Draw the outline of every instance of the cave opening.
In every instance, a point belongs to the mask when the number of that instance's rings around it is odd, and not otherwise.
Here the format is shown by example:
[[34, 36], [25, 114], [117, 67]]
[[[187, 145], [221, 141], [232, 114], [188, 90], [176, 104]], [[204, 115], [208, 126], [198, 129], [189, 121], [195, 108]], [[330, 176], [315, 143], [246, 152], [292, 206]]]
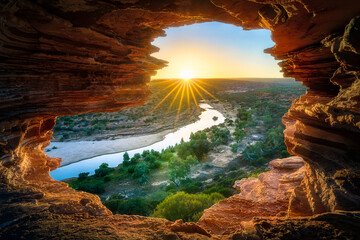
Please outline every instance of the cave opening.
[[[274, 192], [266, 199], [284, 212], [288, 205], [270, 198], [281, 198], [288, 199], [290, 191], [300, 182], [303, 170], [301, 158], [279, 159], [289, 157], [284, 141], [282, 117], [288, 110], [293, 100], [305, 93], [305, 87], [291, 79], [282, 78], [277, 60], [262, 51], [273, 46], [269, 30], [256, 30], [244, 31], [241, 27], [217, 22], [208, 22], [166, 29], [166, 37], [157, 38], [151, 43], [161, 50], [151, 56], [169, 61], [169, 65], [158, 72], [149, 84], [153, 98], [144, 105], [128, 108], [119, 112], [105, 113], [107, 112], [58, 117], [53, 131], [55, 140], [45, 149], [45, 153], [52, 157], [62, 157], [63, 165], [50, 173], [55, 180], [64, 180], [75, 189], [99, 195], [105, 205], [114, 213], [161, 217], [170, 220], [198, 221], [204, 210], [222, 199], [236, 194], [242, 184], [234, 184], [249, 177], [256, 177], [260, 174], [274, 168], [268, 175], [278, 174], [278, 178], [297, 174], [298, 178], [289, 184], [273, 183], [271, 188]], [[275, 164], [267, 165], [274, 158], [286, 165], [292, 163], [296, 166], [288, 170]], [[270, 183], [259, 181], [251, 187], [254, 192]], [[175, 207], [182, 210], [180, 215], [174, 211], [174, 202], [184, 202]], [[182, 76], [184, 69], [191, 71], [191, 77]], [[190, 202], [203, 205], [194, 210]], [[246, 196], [256, 202], [258, 197]], [[265, 212], [259, 215], [273, 214], [273, 212]], [[279, 191], [279, 185], [287, 191]], [[244, 190], [240, 199], [246, 195]], [[250, 218], [246, 216], [242, 220]]]

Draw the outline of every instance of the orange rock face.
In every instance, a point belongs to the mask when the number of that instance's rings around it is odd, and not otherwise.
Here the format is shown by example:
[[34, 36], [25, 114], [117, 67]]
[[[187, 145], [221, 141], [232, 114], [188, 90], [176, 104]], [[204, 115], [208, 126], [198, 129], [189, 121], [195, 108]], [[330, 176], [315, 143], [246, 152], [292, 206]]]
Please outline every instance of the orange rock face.
[[[89, 112], [115, 111], [144, 103], [149, 97], [147, 83], [156, 70], [165, 66], [166, 62], [149, 56], [158, 48], [151, 45], [153, 39], [164, 34], [163, 29], [197, 22], [218, 21], [232, 24], [249, 29], [271, 29], [275, 47], [264, 50], [279, 60], [284, 76], [296, 78], [309, 88], [306, 94], [293, 102], [292, 107], [283, 119], [286, 129], [284, 133], [289, 152], [304, 159], [306, 171], [303, 181], [290, 195], [288, 213], [292, 218], [285, 220], [253, 220], [256, 230], [250, 230], [250, 225], [240, 227], [234, 238], [246, 236], [246, 232], [252, 231], [265, 238], [285, 237], [288, 231], [301, 235], [303, 239], [327, 237], [324, 227], [337, 236], [352, 238], [356, 232], [342, 234], [342, 229], [358, 229], [358, 219], [355, 213], [360, 210], [360, 63], [359, 28], [360, 1], [356, 0], [265, 0], [111, 0], [103, 1], [81, 0], [31, 0], [0, 2], [0, 101], [0, 195], [1, 199], [0, 238], [11, 232], [17, 234], [35, 232], [39, 225], [52, 226], [51, 222], [64, 223], [69, 216], [75, 225], [77, 215], [107, 218], [113, 218], [96, 196], [71, 190], [64, 184], [51, 180], [49, 171], [59, 166], [61, 159], [51, 158], [42, 152], [50, 141], [56, 117], [62, 115], [72, 115]], [[32, 228], [28, 218], [35, 218], [46, 212], [48, 225], [43, 222], [34, 220]], [[81, 233], [85, 236], [90, 230], [79, 223], [79, 230], [72, 232], [74, 238]], [[265, 199], [273, 195], [260, 196], [264, 193], [260, 191], [253, 195]], [[334, 221], [336, 215], [346, 226], [342, 226]], [[136, 236], [136, 230], [132, 229], [127, 236]], [[97, 221], [100, 230], [107, 225]], [[71, 230], [67, 227], [66, 232], [71, 236]], [[293, 217], [306, 216], [299, 220]], [[307, 220], [315, 224], [305, 224]]]
[[247, 221], [251, 220], [255, 217], [282, 216], [286, 215], [289, 204], [289, 198], [294, 188], [298, 186], [304, 177], [305, 169], [303, 161], [300, 157], [290, 157], [285, 159], [277, 159], [269, 162], [273, 169], [267, 172], [261, 174], [256, 178], [249, 178], [236, 181], [233, 187], [241, 191], [241, 192], [217, 203], [210, 208], [205, 210], [203, 215], [199, 221], [198, 224], [213, 233], [218, 234], [228, 233], [237, 229], [241, 221]]

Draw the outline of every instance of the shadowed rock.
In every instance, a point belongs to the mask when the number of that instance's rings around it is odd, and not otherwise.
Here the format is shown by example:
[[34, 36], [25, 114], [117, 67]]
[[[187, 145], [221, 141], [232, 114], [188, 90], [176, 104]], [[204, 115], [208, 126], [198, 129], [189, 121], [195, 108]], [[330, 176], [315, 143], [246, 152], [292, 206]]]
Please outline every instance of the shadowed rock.
[[[356, 238], [359, 222], [357, 213], [360, 209], [360, 97], [359, 24], [360, 0], [329, 1], [287, 0], [155, 0], [103, 1], [77, 0], [21, 1], [11, 0], [0, 2], [0, 100], [0, 192], [1, 198], [0, 237], [54, 238], [66, 233], [67, 238], [144, 238], [148, 239], [175, 238], [193, 238], [194, 234], [170, 232], [163, 220], [132, 217], [112, 216], [96, 196], [70, 189], [66, 184], [52, 180], [48, 172], [60, 166], [61, 158], [49, 158], [43, 151], [52, 138], [52, 131], [57, 116], [92, 112], [115, 111], [145, 103], [149, 96], [147, 83], [156, 70], [165, 66], [166, 62], [149, 56], [158, 48], [151, 45], [153, 38], [164, 35], [163, 29], [197, 22], [216, 21], [233, 24], [248, 29], [266, 28], [271, 30], [275, 46], [264, 51], [278, 59], [285, 77], [293, 77], [310, 88], [305, 95], [294, 101], [288, 113], [283, 117], [285, 140], [289, 153], [302, 157], [305, 162], [306, 173], [301, 185], [295, 188], [290, 197], [288, 211], [289, 219], [256, 220], [253, 225], [239, 225], [235, 238], [249, 236], [267, 238], [326, 237], [324, 229], [329, 229], [328, 238]], [[267, 208], [247, 199], [248, 212], [256, 211], [257, 206]], [[114, 218], [128, 227], [115, 224], [108, 228]], [[261, 190], [255, 196], [265, 199], [273, 195], [261, 196]], [[157, 224], [163, 226], [163, 231], [157, 231]], [[300, 219], [295, 216], [308, 216]], [[203, 238], [208, 236], [197, 234]]]

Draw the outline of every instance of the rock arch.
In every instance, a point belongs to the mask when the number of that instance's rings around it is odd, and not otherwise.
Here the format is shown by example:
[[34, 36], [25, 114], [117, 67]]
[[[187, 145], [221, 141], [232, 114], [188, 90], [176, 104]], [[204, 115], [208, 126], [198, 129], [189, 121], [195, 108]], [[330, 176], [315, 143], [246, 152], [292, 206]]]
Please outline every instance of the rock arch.
[[[76, 237], [133, 237], [137, 234], [144, 238], [186, 237], [193, 233], [203, 237], [209, 237], [195, 225], [179, 224], [173, 226], [167, 221], [138, 217], [112, 216], [96, 196], [72, 190], [63, 183], [52, 180], [49, 175], [49, 170], [60, 166], [60, 159], [49, 158], [43, 151], [50, 140], [56, 117], [88, 112], [115, 111], [144, 103], [149, 96], [147, 84], [155, 70], [165, 66], [166, 62], [149, 56], [158, 49], [150, 44], [153, 38], [161, 36], [164, 28], [207, 21], [218, 21], [241, 26], [247, 29], [266, 28], [271, 30], [275, 46], [265, 51], [281, 61], [280, 65], [285, 77], [292, 77], [309, 87], [307, 94], [294, 101], [292, 107], [284, 117], [286, 143], [290, 152], [305, 158], [307, 171], [304, 181], [294, 192], [290, 201], [289, 219], [257, 219], [251, 231], [244, 224], [234, 236], [246, 236], [250, 234], [265, 237], [280, 236], [281, 230], [297, 231], [295, 227], [289, 230], [286, 224], [291, 221], [295, 226], [320, 230], [322, 226], [330, 226], [334, 235], [342, 229], [344, 236], [354, 237], [360, 222], [355, 220], [360, 208], [360, 147], [360, 30], [360, 2], [353, 0], [336, 1], [280, 0], [104, 0], [49, 1], [11, 0], [1, 2], [0, 53], [0, 91], [1, 95], [0, 116], [0, 154], [1, 236], [20, 236], [18, 234], [41, 238], [48, 234], [59, 237], [60, 232]], [[278, 229], [278, 233], [267, 235], [270, 228]], [[73, 227], [69, 227], [65, 222], [71, 222]], [[104, 220], [108, 223], [105, 229]]]

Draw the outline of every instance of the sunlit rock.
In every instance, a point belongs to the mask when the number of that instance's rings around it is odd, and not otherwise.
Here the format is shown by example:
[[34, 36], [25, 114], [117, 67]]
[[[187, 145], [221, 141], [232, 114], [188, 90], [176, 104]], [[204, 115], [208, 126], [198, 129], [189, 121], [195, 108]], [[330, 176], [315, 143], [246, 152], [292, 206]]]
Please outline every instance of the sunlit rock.
[[273, 169], [267, 172], [261, 174], [256, 178], [248, 178], [236, 181], [234, 187], [240, 191], [240, 193], [223, 200], [209, 208], [205, 210], [203, 215], [199, 221], [198, 224], [213, 233], [218, 234], [234, 231], [238, 226], [241, 221], [248, 221], [255, 217], [281, 216], [285, 216], [289, 203], [289, 198], [294, 188], [300, 184], [304, 176], [305, 170], [303, 160], [299, 157], [291, 157], [284, 159], [277, 159], [270, 162], [270, 164]]
[[[66, 184], [52, 180], [48, 171], [60, 166], [60, 159], [51, 158], [42, 152], [51, 139], [55, 118], [61, 115], [72, 115], [89, 112], [115, 111], [145, 103], [149, 96], [147, 84], [155, 71], [167, 63], [149, 56], [158, 49], [150, 44], [153, 39], [164, 34], [164, 28], [206, 21], [218, 21], [233, 24], [248, 29], [269, 28], [276, 46], [265, 51], [279, 60], [284, 76], [294, 78], [309, 87], [307, 94], [294, 101], [292, 107], [283, 119], [286, 129], [284, 133], [289, 152], [304, 159], [306, 168], [304, 180], [292, 193], [289, 202], [288, 219], [255, 219], [252, 225], [239, 225], [233, 238], [256, 234], [265, 238], [280, 238], [287, 239], [295, 236], [303, 239], [336, 238], [358, 238], [360, 201], [359, 176], [360, 163], [359, 58], [359, 26], [360, 0], [327, 1], [233, 0], [106, 1], [74, 0], [54, 1], [4, 1], [0, 3], [1, 18], [0, 45], [0, 97], [0, 192], [1, 200], [0, 237], [14, 239], [19, 237], [50, 238], [64, 234], [69, 238], [111, 238], [180, 239], [193, 238], [189, 232], [184, 235], [167, 230], [171, 223], [157, 219], [113, 217], [96, 196], [70, 189]], [[268, 210], [273, 207], [246, 201], [249, 216], [254, 216], [258, 206]], [[296, 216], [309, 216], [302, 218], [290, 218]]]

